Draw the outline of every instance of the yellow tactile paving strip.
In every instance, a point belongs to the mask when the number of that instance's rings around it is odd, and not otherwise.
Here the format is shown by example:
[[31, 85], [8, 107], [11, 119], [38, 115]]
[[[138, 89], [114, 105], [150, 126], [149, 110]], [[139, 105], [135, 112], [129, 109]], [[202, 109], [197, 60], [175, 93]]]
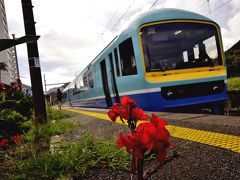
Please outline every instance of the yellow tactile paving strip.
[[[172, 136], [176, 138], [178, 138], [192, 141], [212, 146], [214, 146], [230, 150], [234, 152], [240, 153], [240, 136], [237, 136], [226, 134], [217, 133], [199, 130], [170, 125], [168, 125], [167, 128]], [[66, 110], [94, 117], [106, 120], [111, 121], [107, 114], [105, 114], [94, 112], [79, 110], [78, 109], [66, 108]], [[116, 123], [123, 124], [121, 121], [120, 119], [117, 119]], [[126, 124], [124, 124], [124, 125], [128, 125]]]

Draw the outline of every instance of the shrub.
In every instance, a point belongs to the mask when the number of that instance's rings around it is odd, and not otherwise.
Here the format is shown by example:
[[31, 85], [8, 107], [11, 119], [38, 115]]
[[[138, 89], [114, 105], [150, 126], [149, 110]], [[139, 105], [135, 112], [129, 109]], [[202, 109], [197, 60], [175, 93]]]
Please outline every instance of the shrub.
[[24, 97], [20, 100], [19, 101], [15, 100], [8, 100], [4, 102], [0, 102], [0, 109], [4, 110], [5, 109], [10, 109], [18, 112], [24, 116], [28, 118], [30, 118], [32, 116], [33, 110], [33, 105], [32, 98], [27, 96]]
[[9, 137], [12, 136], [16, 134], [21, 134], [27, 132], [30, 128], [30, 127], [23, 124], [23, 123], [27, 121], [27, 118], [22, 115], [19, 113], [18, 112], [7, 109], [3, 110], [2, 109], [0, 116], [0, 125], [1, 129], [0, 134], [5, 137]]

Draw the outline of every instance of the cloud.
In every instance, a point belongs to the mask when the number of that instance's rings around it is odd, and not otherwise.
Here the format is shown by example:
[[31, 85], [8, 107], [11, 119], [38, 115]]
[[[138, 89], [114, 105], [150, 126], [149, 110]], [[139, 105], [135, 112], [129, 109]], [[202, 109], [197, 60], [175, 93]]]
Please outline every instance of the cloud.
[[240, 23], [239, 25], [240, 19], [240, 12], [236, 14], [231, 18], [227, 21], [227, 27], [222, 29], [223, 38], [224, 40], [224, 44], [225, 50], [229, 49], [232, 46], [238, 41], [240, 40], [240, 33], [239, 28], [240, 30]]

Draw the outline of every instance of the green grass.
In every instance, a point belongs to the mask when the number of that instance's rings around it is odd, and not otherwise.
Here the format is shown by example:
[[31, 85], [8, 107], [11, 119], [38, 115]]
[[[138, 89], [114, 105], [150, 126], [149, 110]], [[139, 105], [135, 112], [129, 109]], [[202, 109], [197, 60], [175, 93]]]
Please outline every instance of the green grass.
[[[128, 169], [130, 161], [130, 157], [124, 149], [119, 150], [116, 145], [116, 140], [106, 141], [102, 141], [96, 140], [92, 137], [86, 134], [82, 134], [82, 138], [80, 142], [76, 143], [70, 142], [67, 143], [61, 142], [54, 144], [54, 150], [50, 151], [50, 140], [52, 136], [61, 134], [74, 128], [80, 125], [68, 119], [61, 119], [71, 117], [63, 111], [60, 111], [56, 109], [48, 108], [48, 123], [34, 127], [28, 133], [24, 135], [26, 143], [20, 147], [16, 147], [16, 149], [10, 149], [0, 153], [1, 158], [0, 159], [0, 179], [53, 179], [71, 177], [79, 177], [84, 176], [88, 169], [93, 168], [104, 168], [106, 167], [116, 169]], [[36, 144], [32, 142], [37, 140], [41, 144], [40, 149], [36, 149]]]
[[49, 145], [51, 137], [55, 135], [59, 135], [63, 133], [73, 129], [79, 126], [77, 123], [66, 119], [67, 118], [71, 117], [69, 114], [63, 111], [62, 111], [48, 107], [47, 109], [48, 121], [47, 123], [40, 125], [38, 125], [32, 126], [31, 130], [26, 134], [24, 135], [25, 139], [30, 141], [31, 142], [37, 141], [41, 141], [43, 148], [49, 148]]
[[71, 115], [65, 111], [60, 110], [56, 109], [53, 108], [48, 105], [47, 108], [47, 115], [48, 121], [54, 120], [58, 120], [68, 118], [72, 117], [71, 116]]
[[98, 167], [109, 167], [115, 169], [128, 169], [130, 160], [129, 156], [124, 149], [119, 150], [116, 146], [115, 140], [109, 141], [96, 141], [94, 138], [87, 135], [83, 135], [83, 140], [78, 143], [67, 143], [59, 145], [54, 154], [49, 153], [51, 152], [44, 152], [36, 154], [28, 151], [28, 159], [22, 159], [18, 156], [10, 159], [15, 164], [15, 168], [12, 168], [4, 171], [4, 177], [8, 179], [14, 178], [15, 179], [29, 179], [38, 177], [38, 179], [55, 179], [58, 177], [69, 177], [73, 176], [78, 177], [82, 176], [86, 173], [89, 168]]
[[228, 90], [239, 90], [240, 88], [240, 77], [232, 77], [234, 78], [229, 78], [227, 81], [227, 86]]

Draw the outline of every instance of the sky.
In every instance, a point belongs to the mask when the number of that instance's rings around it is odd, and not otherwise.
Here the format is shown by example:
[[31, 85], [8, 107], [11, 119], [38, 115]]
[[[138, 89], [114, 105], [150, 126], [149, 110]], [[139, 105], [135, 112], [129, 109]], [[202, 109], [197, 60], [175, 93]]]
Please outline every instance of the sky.
[[[240, 0], [156, 0], [32, 0], [34, 17], [36, 24], [36, 33], [41, 36], [38, 42], [38, 46], [42, 76], [42, 80], [44, 80], [44, 74], [46, 79], [46, 84], [64, 83], [72, 81], [114, 37], [120, 33], [130, 22], [142, 13], [156, 9], [167, 8], [177, 8], [192, 11], [206, 16], [218, 23], [220, 25], [223, 39], [224, 50], [228, 49], [238, 41], [240, 40]], [[5, 0], [5, 5], [8, 24], [9, 35], [13, 34], [17, 37], [25, 36], [21, 0]], [[26, 44], [17, 45], [17, 52], [21, 79], [24, 84], [31, 85], [28, 61]], [[47, 86], [47, 90], [54, 87], [55, 86]], [[43, 88], [45, 86], [43, 81]]]

